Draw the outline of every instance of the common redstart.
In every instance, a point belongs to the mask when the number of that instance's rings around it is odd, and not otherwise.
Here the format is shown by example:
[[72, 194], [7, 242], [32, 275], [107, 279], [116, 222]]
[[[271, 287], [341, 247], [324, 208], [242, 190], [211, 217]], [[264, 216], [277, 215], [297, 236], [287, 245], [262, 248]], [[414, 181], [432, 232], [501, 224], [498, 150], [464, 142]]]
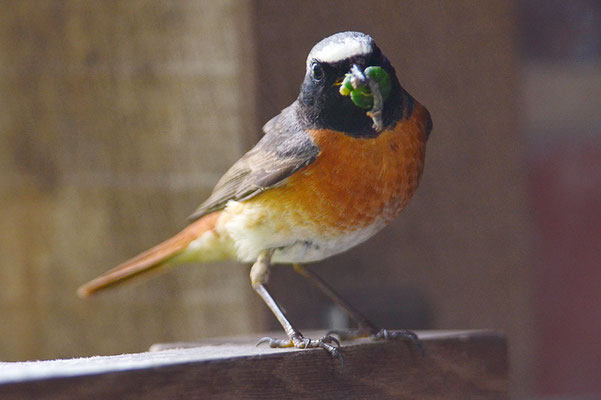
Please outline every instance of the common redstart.
[[424, 166], [426, 144], [432, 125], [429, 112], [400, 85], [393, 67], [369, 35], [357, 32], [342, 32], [323, 39], [312, 48], [306, 62], [306, 73], [297, 99], [264, 125], [262, 139], [229, 169], [219, 181], [208, 199], [191, 215], [189, 225], [171, 238], [127, 261], [79, 288], [78, 294], [83, 297], [141, 274], [167, 266], [191, 262], [209, 262], [230, 259], [253, 264], [250, 273], [252, 287], [262, 298], [284, 328], [288, 339], [263, 338], [258, 343], [267, 342], [272, 347], [322, 348], [341, 358], [338, 340], [329, 334], [315, 341], [305, 337], [290, 322], [266, 288], [271, 263], [292, 264], [297, 272], [308, 278], [344, 309], [358, 322], [358, 330], [349, 333], [335, 332], [342, 339], [360, 336], [371, 336], [376, 339], [408, 338], [419, 344], [417, 337], [412, 331], [389, 331], [376, 327], [333, 291], [322, 279], [299, 264], [314, 262], [342, 252], [370, 238], [400, 213], [417, 189]]

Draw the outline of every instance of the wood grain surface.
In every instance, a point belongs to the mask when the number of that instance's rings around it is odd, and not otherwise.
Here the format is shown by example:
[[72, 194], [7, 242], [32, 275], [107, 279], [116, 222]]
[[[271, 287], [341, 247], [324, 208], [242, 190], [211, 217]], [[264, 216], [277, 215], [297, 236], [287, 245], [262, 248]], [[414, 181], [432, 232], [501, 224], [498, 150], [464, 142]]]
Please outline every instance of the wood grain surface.
[[[507, 346], [503, 335], [493, 331], [431, 331], [418, 333], [424, 342], [426, 353], [423, 357], [412, 344], [401, 342], [375, 342], [359, 340], [343, 346], [344, 365], [319, 349], [307, 350], [258, 348], [254, 346], [256, 338], [217, 339], [189, 348], [190, 344], [181, 344], [178, 348], [138, 354], [70, 360], [43, 361], [35, 363], [0, 363], [0, 399], [70, 399], [75, 398], [98, 399], [116, 398], [123, 399], [228, 399], [232, 398], [257, 399], [501, 399], [507, 398]], [[314, 338], [324, 332], [313, 332]]]

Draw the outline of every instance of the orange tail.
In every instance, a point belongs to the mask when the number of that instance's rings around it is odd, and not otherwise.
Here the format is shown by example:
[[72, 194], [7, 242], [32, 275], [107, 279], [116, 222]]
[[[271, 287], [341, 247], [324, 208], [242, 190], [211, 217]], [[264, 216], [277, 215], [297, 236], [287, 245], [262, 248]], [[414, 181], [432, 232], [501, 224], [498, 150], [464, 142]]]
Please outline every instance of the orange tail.
[[198, 238], [204, 233], [214, 229], [218, 218], [221, 212], [214, 212], [194, 222], [177, 234], [171, 238], [138, 255], [101, 275], [80, 287], [77, 292], [80, 297], [85, 298], [103, 289], [120, 283], [150, 271], [155, 270], [162, 266], [170, 259], [183, 252], [191, 242]]

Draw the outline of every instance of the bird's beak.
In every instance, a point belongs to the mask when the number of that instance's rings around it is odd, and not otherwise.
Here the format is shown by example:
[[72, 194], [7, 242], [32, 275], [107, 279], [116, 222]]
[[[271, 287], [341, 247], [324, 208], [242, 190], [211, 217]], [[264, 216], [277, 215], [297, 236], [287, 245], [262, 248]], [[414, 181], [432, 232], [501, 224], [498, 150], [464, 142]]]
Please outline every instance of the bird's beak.
[[363, 86], [366, 86], [366, 78], [363, 71], [357, 64], [353, 64], [349, 72], [352, 76], [351, 80], [351, 84], [356, 88]]
[[[364, 76], [363, 72], [359, 66], [355, 64], [354, 63], [348, 73], [343, 76], [339, 78], [334, 82], [333, 86], [341, 86], [347, 79], [347, 77], [353, 77], [351, 76], [357, 77], [360, 79], [364, 80]], [[352, 89], [356, 89], [355, 85]]]

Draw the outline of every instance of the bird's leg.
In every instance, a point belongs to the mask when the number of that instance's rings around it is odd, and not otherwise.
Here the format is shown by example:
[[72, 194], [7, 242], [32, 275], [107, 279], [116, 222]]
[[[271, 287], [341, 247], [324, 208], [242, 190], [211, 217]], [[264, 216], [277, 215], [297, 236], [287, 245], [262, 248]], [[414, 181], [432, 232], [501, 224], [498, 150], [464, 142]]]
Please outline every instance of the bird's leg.
[[[348, 302], [343, 298], [330, 286], [322, 279], [317, 275], [300, 264], [294, 264], [293, 267], [296, 272], [307, 279], [324, 293], [331, 300], [345, 310], [350, 317], [356, 322], [358, 323], [357, 337], [373, 335], [379, 331], [379, 328], [365, 317]], [[342, 335], [341, 335], [341, 339], [348, 339]]]
[[306, 348], [322, 348], [329, 352], [332, 356], [336, 356], [343, 362], [342, 354], [338, 348], [339, 344], [338, 340], [334, 337], [327, 335], [318, 340], [314, 340], [304, 337], [299, 330], [295, 329], [277, 303], [273, 298], [265, 286], [268, 280], [271, 256], [274, 250], [266, 250], [261, 253], [256, 261], [253, 265], [250, 272], [251, 283], [253, 288], [263, 300], [278, 320], [286, 333], [289, 339], [277, 339], [266, 337], [259, 340], [257, 344], [268, 343], [271, 348], [278, 347], [283, 348], [287, 347]]
[[417, 335], [413, 332], [409, 330], [389, 331], [378, 327], [364, 316], [352, 306], [321, 278], [313, 272], [298, 264], [294, 264], [293, 267], [296, 272], [307, 279], [323, 292], [328, 298], [345, 310], [350, 317], [358, 323], [358, 329], [353, 331], [345, 331], [331, 330], [327, 334], [337, 334], [341, 340], [350, 340], [369, 336], [376, 340], [403, 339], [407, 339], [413, 342], [423, 354], [423, 346]]

